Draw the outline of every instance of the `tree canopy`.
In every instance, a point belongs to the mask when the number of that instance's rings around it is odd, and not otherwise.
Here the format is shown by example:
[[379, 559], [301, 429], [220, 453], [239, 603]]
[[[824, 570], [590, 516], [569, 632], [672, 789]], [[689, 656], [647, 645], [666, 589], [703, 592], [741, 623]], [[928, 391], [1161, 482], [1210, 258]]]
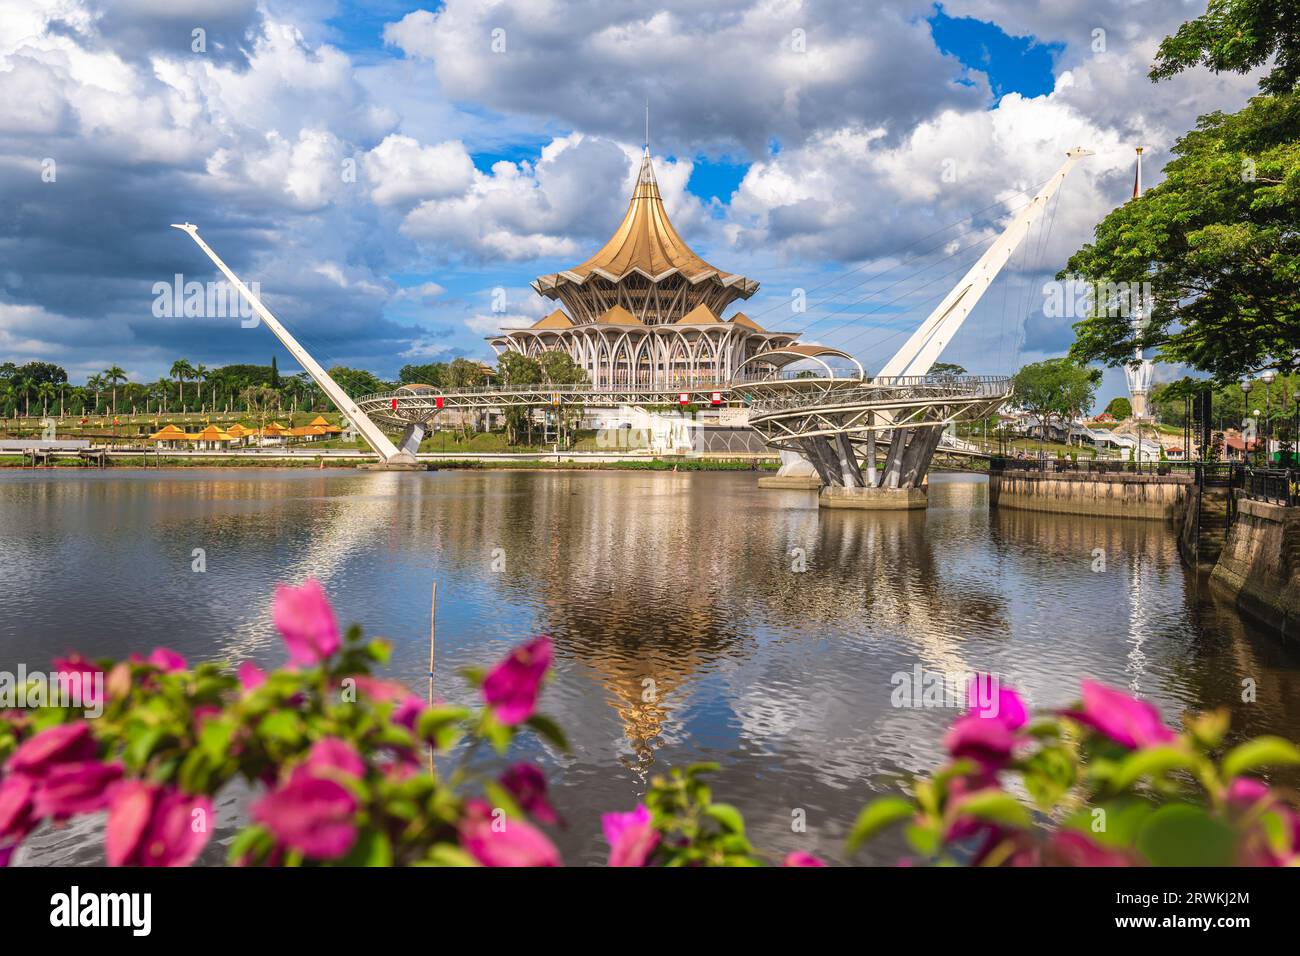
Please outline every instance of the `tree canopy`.
[[1202, 61], [1212, 69], [1246, 71], [1276, 55], [1275, 67], [1261, 84], [1270, 95], [1256, 96], [1237, 114], [1212, 113], [1201, 117], [1196, 128], [1177, 140], [1163, 181], [1140, 198], [1116, 208], [1096, 227], [1094, 241], [1074, 253], [1058, 277], [1095, 282], [1149, 283], [1152, 309], [1139, 330], [1123, 310], [1099, 310], [1075, 326], [1077, 339], [1071, 353], [1076, 359], [1119, 365], [1131, 362], [1135, 345], [1154, 349], [1157, 361], [1185, 364], [1225, 382], [1263, 368], [1295, 369], [1300, 361], [1300, 228], [1300, 93], [1293, 92], [1299, 62], [1293, 4], [1266, 0], [1214, 0], [1206, 14], [1164, 41], [1152, 77], [1158, 80]]
[[1023, 366], [1013, 378], [1014, 402], [1026, 411], [1037, 416], [1045, 426], [1054, 420], [1066, 421], [1074, 416], [1085, 414], [1092, 406], [1096, 390], [1102, 378], [1100, 370], [1086, 367], [1068, 358], [1055, 358]]
[[1292, 91], [1300, 80], [1300, 14], [1293, 0], [1210, 0], [1206, 13], [1182, 25], [1174, 36], [1164, 38], [1158, 49], [1156, 61], [1149, 74], [1155, 82], [1200, 64], [1216, 72], [1248, 72], [1273, 60], [1272, 68], [1261, 80], [1260, 89], [1267, 94], [1280, 94]]

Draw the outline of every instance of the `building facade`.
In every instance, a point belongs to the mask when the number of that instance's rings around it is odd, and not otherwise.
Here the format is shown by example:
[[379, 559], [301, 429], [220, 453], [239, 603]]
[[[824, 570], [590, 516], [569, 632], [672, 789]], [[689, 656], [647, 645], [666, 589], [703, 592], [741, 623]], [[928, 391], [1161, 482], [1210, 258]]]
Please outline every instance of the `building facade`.
[[587, 374], [593, 388], [644, 387], [718, 384], [769, 375], [796, 356], [780, 351], [795, 345], [798, 333], [768, 332], [740, 311], [723, 320], [720, 316], [735, 302], [750, 298], [760, 286], [757, 281], [719, 270], [697, 256], [674, 229], [666, 213], [647, 148], [627, 214], [610, 240], [587, 261], [570, 269], [540, 277], [531, 284], [539, 294], [561, 305], [529, 328], [505, 330], [487, 339], [498, 355], [514, 350], [532, 357], [549, 350], [566, 351]]

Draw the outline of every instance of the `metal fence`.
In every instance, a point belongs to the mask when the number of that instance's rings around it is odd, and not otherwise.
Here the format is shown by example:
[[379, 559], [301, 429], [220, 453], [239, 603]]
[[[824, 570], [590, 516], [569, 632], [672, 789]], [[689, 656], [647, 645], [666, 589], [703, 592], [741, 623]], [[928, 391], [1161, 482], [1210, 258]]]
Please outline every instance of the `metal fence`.
[[990, 459], [990, 470], [995, 473], [1020, 472], [1039, 474], [1137, 474], [1162, 476], [1188, 475], [1201, 487], [1226, 487], [1238, 496], [1271, 502], [1291, 507], [1300, 507], [1300, 469], [1265, 469], [1251, 468], [1240, 462], [1210, 462], [1190, 461], [1139, 462], [1091, 460], [1078, 461], [1045, 457], [1016, 458], [996, 455]]
[[1238, 492], [1242, 496], [1274, 503], [1290, 507], [1300, 506], [1300, 471], [1289, 469], [1245, 469]]

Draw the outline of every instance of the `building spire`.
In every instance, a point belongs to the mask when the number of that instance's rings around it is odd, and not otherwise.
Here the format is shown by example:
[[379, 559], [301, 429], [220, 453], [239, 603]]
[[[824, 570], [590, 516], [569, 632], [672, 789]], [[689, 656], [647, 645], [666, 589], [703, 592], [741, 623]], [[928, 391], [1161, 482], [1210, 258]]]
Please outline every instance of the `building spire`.
[[1136, 199], [1141, 197], [1142, 193], [1142, 164], [1143, 146], [1136, 147], [1137, 160], [1134, 184], [1132, 198]]

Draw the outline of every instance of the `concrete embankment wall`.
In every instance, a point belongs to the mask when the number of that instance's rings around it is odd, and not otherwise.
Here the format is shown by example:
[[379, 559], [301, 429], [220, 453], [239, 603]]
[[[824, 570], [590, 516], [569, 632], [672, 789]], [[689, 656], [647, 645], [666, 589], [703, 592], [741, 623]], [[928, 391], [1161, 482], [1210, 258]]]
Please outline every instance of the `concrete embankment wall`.
[[1153, 519], [1171, 518], [1187, 494], [1192, 479], [1185, 475], [1050, 473], [1003, 471], [990, 474], [990, 503], [997, 507], [1074, 514]]
[[1213, 568], [1222, 550], [1226, 532], [1231, 493], [1226, 486], [1207, 485], [1203, 489], [1192, 483], [1187, 489], [1187, 493], [1175, 509], [1173, 520], [1179, 535], [1178, 548], [1183, 561], [1191, 567], [1207, 571]]
[[1251, 617], [1291, 638], [1300, 637], [1300, 509], [1244, 498], [1237, 501], [1237, 516], [1229, 527], [1222, 551], [1211, 575], [1211, 581], [1219, 590], [1232, 598], [1239, 609]]

